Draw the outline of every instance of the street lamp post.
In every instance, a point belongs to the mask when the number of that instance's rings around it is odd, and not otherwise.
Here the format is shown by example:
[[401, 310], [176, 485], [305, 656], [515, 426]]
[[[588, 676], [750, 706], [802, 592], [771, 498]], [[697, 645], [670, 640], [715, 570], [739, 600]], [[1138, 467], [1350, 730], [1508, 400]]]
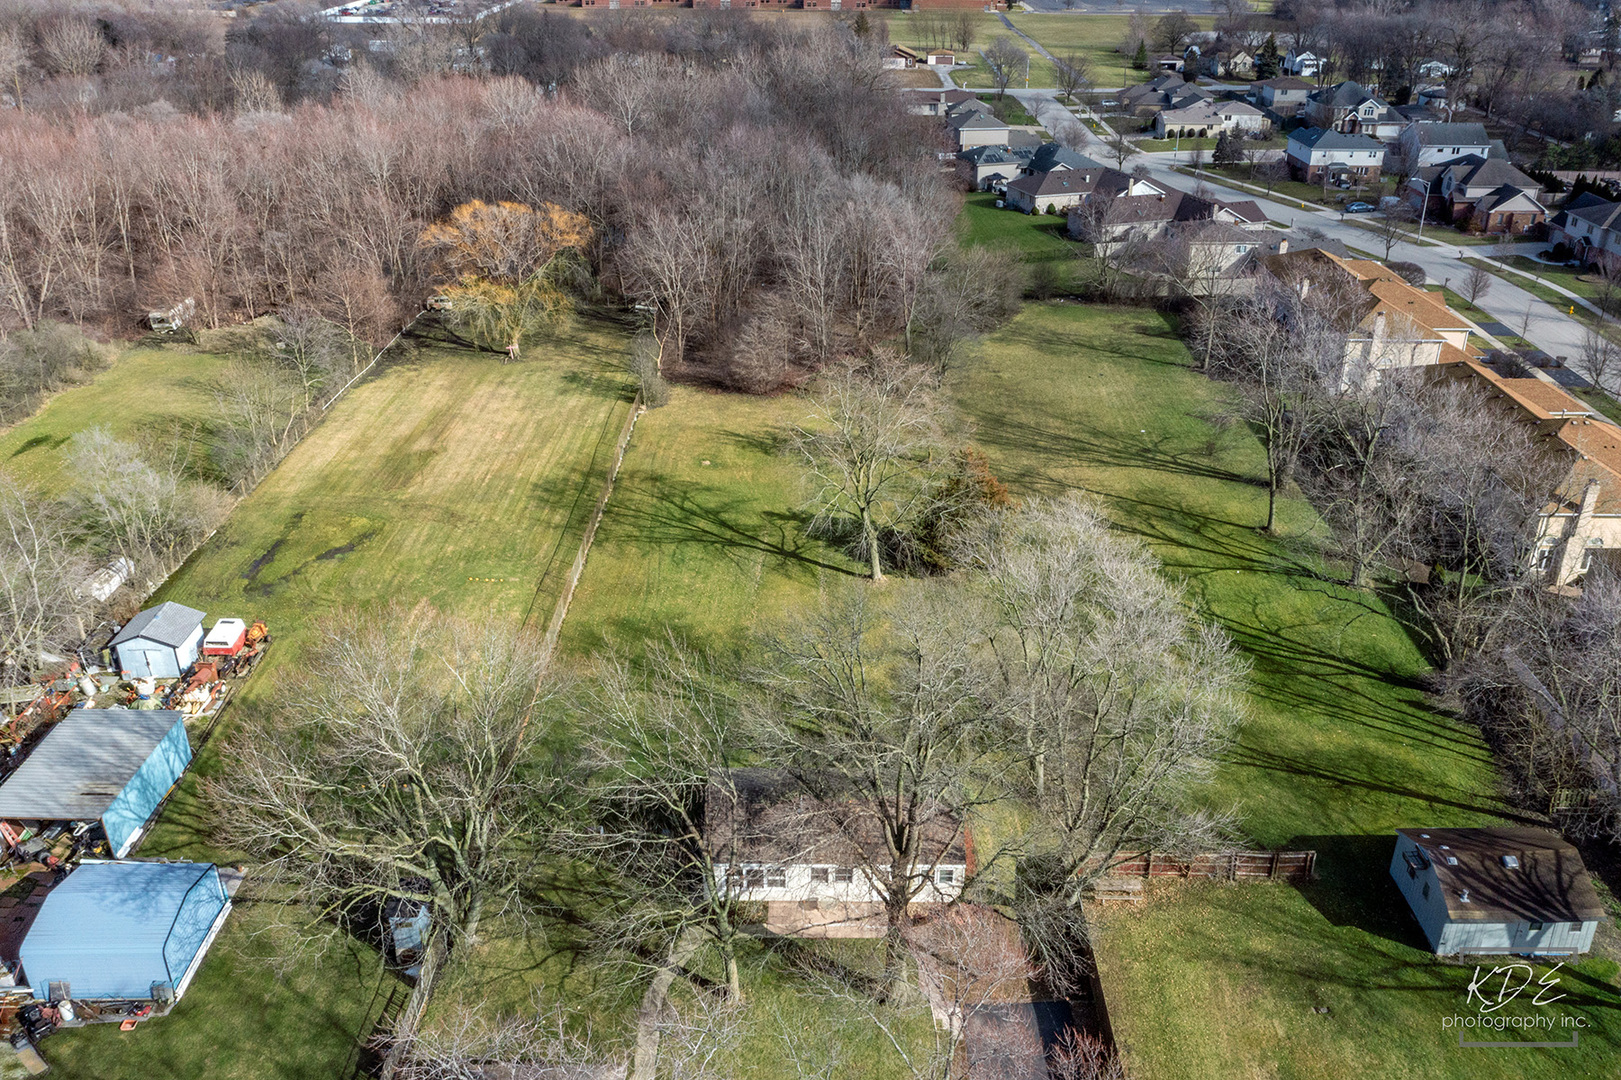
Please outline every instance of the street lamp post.
[[1422, 241], [1423, 229], [1427, 213], [1427, 205], [1430, 194], [1431, 182], [1425, 181], [1414, 177], [1412, 182], [1424, 185], [1424, 197], [1421, 203], [1421, 214], [1418, 231], [1418, 240]]

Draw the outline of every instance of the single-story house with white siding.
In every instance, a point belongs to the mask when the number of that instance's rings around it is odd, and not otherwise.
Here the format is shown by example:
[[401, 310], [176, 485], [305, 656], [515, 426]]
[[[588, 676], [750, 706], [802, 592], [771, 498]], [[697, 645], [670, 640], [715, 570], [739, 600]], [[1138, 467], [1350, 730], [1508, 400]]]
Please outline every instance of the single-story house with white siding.
[[[875, 821], [860, 801], [816, 797], [786, 773], [766, 768], [731, 769], [723, 782], [712, 781], [705, 796], [705, 839], [715, 857], [716, 887], [746, 902], [785, 902], [801, 905], [859, 905], [879, 903], [883, 897], [876, 880], [889, 872], [889, 858]], [[958, 897], [969, 873], [968, 844], [961, 820], [943, 812], [924, 822], [917, 859], [912, 869], [917, 884], [916, 903], [942, 903]]]
[[1437, 955], [1484, 954], [1572, 955], [1589, 951], [1599, 922], [1607, 915], [1577, 849], [1557, 834], [1539, 827], [1399, 829], [1390, 871]]

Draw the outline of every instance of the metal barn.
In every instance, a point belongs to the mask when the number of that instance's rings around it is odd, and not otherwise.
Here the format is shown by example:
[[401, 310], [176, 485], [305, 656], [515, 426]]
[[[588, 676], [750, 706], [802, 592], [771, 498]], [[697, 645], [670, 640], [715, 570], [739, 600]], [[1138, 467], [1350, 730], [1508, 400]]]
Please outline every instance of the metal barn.
[[51, 729], [10, 777], [0, 784], [0, 819], [45, 822], [101, 821], [115, 856], [126, 855], [140, 836], [148, 819], [190, 764], [192, 753], [182, 713], [172, 710], [115, 710], [75, 709]]
[[119, 667], [128, 677], [177, 678], [196, 660], [204, 637], [203, 621], [206, 613], [172, 602], [166, 602], [153, 608], [140, 612], [123, 627], [110, 643], [116, 654]]
[[49, 893], [20, 947], [21, 970], [36, 998], [63, 997], [73, 1000], [146, 999], [166, 1001], [181, 997], [228, 912], [231, 902], [215, 865], [194, 863], [84, 862]]

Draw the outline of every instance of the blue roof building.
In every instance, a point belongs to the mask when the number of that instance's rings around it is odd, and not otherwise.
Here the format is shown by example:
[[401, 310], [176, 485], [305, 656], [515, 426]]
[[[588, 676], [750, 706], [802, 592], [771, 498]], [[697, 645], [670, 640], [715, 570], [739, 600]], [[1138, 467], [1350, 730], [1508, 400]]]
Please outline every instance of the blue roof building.
[[172, 710], [74, 709], [55, 725], [0, 787], [0, 820], [56, 822], [101, 821], [115, 856], [126, 855], [139, 838], [148, 819], [190, 764], [192, 753], [182, 713]]
[[172, 602], [166, 602], [136, 614], [109, 642], [116, 653], [119, 666], [130, 677], [177, 678], [196, 660], [204, 637], [203, 622], [206, 613]]
[[76, 1000], [180, 998], [229, 909], [230, 899], [213, 863], [84, 862], [48, 894], [19, 951], [23, 974], [37, 999], [48, 999], [55, 983], [58, 994]]

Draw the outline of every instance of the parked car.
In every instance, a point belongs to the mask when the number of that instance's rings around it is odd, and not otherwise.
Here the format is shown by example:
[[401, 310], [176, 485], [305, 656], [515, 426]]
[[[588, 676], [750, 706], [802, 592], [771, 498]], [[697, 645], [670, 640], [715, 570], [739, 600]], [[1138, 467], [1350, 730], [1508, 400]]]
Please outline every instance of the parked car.
[[1370, 213], [1376, 210], [1375, 206], [1366, 202], [1359, 201], [1349, 204], [1345, 209], [1345, 213]]
[[1119, 107], [1120, 101], [1111, 99], [1101, 101], [1100, 104], [1103, 107]]

